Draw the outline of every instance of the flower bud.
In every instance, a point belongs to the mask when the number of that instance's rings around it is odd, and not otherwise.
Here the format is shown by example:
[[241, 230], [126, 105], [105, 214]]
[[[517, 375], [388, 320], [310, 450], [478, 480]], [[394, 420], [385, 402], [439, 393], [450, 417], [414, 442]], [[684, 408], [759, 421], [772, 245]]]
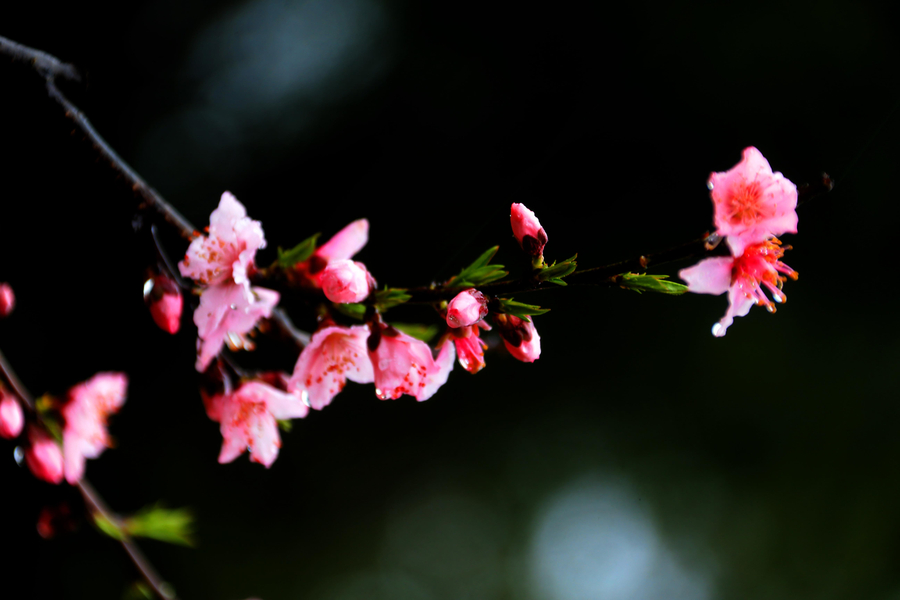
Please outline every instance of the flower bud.
[[12, 396], [4, 394], [0, 391], [0, 437], [11, 439], [18, 437], [23, 427], [24, 421], [24, 417], [22, 409], [17, 399]]
[[46, 433], [36, 425], [29, 426], [28, 436], [30, 444], [25, 451], [25, 461], [35, 477], [50, 483], [58, 484], [62, 481], [64, 469], [62, 452], [59, 445]]
[[533, 362], [540, 357], [540, 338], [530, 318], [523, 319], [512, 315], [501, 314], [495, 316], [494, 321], [508, 351], [517, 359], [524, 362]]
[[514, 202], [511, 206], [511, 224], [513, 231], [515, 237], [524, 251], [531, 256], [541, 256], [545, 245], [548, 241], [548, 237], [534, 213], [522, 204]]
[[15, 298], [12, 287], [6, 283], [0, 283], [0, 318], [8, 316], [12, 311], [15, 305]]
[[362, 263], [346, 259], [330, 261], [322, 276], [322, 288], [325, 295], [330, 301], [337, 303], [355, 303], [360, 302], [368, 296], [375, 283]]
[[176, 283], [168, 274], [161, 273], [147, 280], [144, 284], [144, 299], [156, 324], [165, 331], [171, 334], [177, 333], [180, 327], [180, 323], [183, 306], [183, 297]]
[[468, 327], [482, 320], [488, 313], [487, 300], [481, 292], [473, 288], [462, 291], [451, 300], [448, 306], [446, 321], [451, 328]]

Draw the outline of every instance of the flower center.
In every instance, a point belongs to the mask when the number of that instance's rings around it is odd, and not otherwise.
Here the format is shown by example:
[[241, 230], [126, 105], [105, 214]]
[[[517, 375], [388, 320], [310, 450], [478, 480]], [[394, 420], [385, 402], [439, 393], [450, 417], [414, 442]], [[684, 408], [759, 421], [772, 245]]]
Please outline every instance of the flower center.
[[773, 301], [766, 296], [762, 288], [767, 287], [775, 303], [785, 303], [787, 298], [782, 289], [783, 284], [789, 277], [795, 281], [798, 277], [798, 273], [780, 261], [785, 251], [792, 248], [788, 246], [782, 246], [781, 241], [774, 237], [768, 240], [747, 247], [742, 255], [735, 260], [732, 270], [732, 282], [738, 286], [745, 296], [753, 300], [759, 305], [764, 305], [769, 312], [775, 312], [775, 307]]
[[729, 199], [729, 222], [734, 225], [751, 225], [771, 216], [771, 209], [762, 203], [763, 195], [759, 181], [752, 181], [738, 186]]

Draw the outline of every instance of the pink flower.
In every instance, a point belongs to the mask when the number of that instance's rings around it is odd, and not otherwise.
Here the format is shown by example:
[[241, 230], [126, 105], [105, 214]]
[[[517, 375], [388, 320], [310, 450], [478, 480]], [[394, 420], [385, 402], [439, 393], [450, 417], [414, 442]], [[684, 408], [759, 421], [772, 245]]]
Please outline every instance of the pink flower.
[[64, 405], [61, 412], [65, 420], [65, 426], [63, 430], [63, 448], [65, 459], [65, 475], [68, 482], [74, 485], [83, 475], [86, 458], [97, 458], [111, 443], [106, 429], [107, 419], [110, 414], [116, 413], [125, 401], [128, 382], [126, 374], [120, 373], [98, 373], [93, 378], [70, 389], [68, 402]]
[[540, 343], [540, 338], [532, 322], [530, 317], [522, 318], [506, 314], [494, 315], [494, 322], [497, 327], [507, 349], [516, 359], [525, 362], [533, 362], [539, 358], [541, 350]]
[[539, 221], [533, 212], [520, 203], [513, 203], [511, 206], [511, 225], [515, 237], [524, 251], [532, 256], [541, 256], [545, 245], [548, 241], [548, 237], [545, 231], [541, 226]]
[[764, 305], [771, 312], [775, 312], [775, 306], [764, 293], [763, 286], [768, 289], [775, 302], [782, 303], [786, 301], [786, 296], [781, 289], [786, 276], [796, 280], [798, 274], [779, 260], [788, 246], [782, 248], [779, 240], [774, 239], [747, 246], [739, 257], [720, 257], [704, 259], [694, 266], [680, 271], [678, 276], [687, 282], [690, 292], [718, 295], [728, 291], [729, 307], [723, 319], [713, 326], [712, 333], [717, 337], [724, 336], [728, 327], [733, 323], [734, 317], [746, 316], [753, 304]]
[[18, 437], [22, 430], [24, 423], [24, 415], [21, 407], [16, 397], [6, 394], [0, 389], [0, 437], [11, 439]]
[[359, 219], [347, 225], [323, 245], [319, 247], [309, 259], [294, 266], [295, 270], [304, 276], [314, 287], [321, 287], [323, 272], [330, 262], [337, 260], [345, 260], [350, 259], [364, 247], [368, 240], [369, 222], [365, 219]]
[[63, 456], [59, 446], [44, 430], [35, 425], [30, 425], [28, 432], [29, 444], [25, 451], [25, 461], [35, 477], [44, 481], [58, 485], [63, 479], [64, 466]]
[[370, 383], [374, 381], [374, 372], [366, 347], [366, 341], [369, 336], [369, 329], [365, 324], [351, 327], [329, 326], [317, 331], [301, 353], [294, 370], [288, 389], [299, 392], [313, 409], [320, 410], [329, 404], [335, 395], [343, 389], [347, 379], [359, 383]]
[[768, 162], [756, 148], [748, 147], [743, 152], [743, 158], [735, 167], [724, 173], [715, 172], [711, 174], [708, 183], [715, 211], [714, 221], [718, 234], [725, 237], [734, 255], [742, 254], [746, 246], [783, 233], [796, 233], [798, 220], [796, 210], [798, 196], [796, 186], [779, 172], [773, 172]]
[[270, 467], [277, 457], [281, 443], [278, 431], [277, 420], [305, 417], [309, 410], [297, 394], [286, 393], [260, 381], [251, 381], [242, 385], [238, 390], [230, 394], [221, 395], [206, 407], [215, 406], [215, 411], [209, 413], [212, 418], [215, 413], [221, 425], [220, 430], [223, 437], [223, 444], [217, 461], [222, 464], [231, 462], [249, 448], [251, 460]]
[[430, 398], [446, 381], [455, 359], [455, 350], [452, 344], [444, 343], [437, 358], [434, 359], [430, 348], [426, 343], [416, 339], [392, 327], [379, 324], [372, 324], [376, 328], [368, 338], [367, 344], [373, 369], [377, 396], [381, 399], [395, 399], [404, 393], [413, 396], [421, 402]]
[[355, 303], [363, 301], [375, 286], [375, 282], [362, 263], [347, 259], [331, 260], [322, 273], [321, 285], [326, 298], [335, 303]]
[[451, 328], [467, 327], [479, 322], [488, 314], [487, 300], [481, 292], [473, 288], [462, 291], [451, 300], [448, 306], [446, 320], [448, 324]]
[[480, 327], [489, 331], [490, 327], [482, 321], [475, 325], [468, 327], [462, 327], [450, 330], [457, 354], [459, 363], [464, 369], [473, 374], [478, 372], [485, 366], [484, 355], [484, 350], [488, 347], [479, 337]]
[[247, 215], [244, 207], [229, 191], [222, 194], [218, 208], [213, 211], [210, 218], [209, 235], [199, 237], [192, 242], [179, 268], [182, 275], [193, 279], [202, 285], [213, 285], [231, 282], [249, 287], [248, 270], [253, 263], [257, 249], [266, 247], [261, 222], [252, 220]]
[[8, 316], [14, 308], [15, 304], [15, 296], [12, 287], [7, 283], [0, 283], [0, 318]]
[[161, 273], [147, 280], [144, 285], [144, 299], [156, 324], [163, 330], [171, 334], [177, 333], [180, 327], [180, 321], [183, 308], [183, 300], [182, 295], [175, 281], [168, 274]]
[[252, 348], [252, 344], [242, 336], [253, 329], [261, 318], [268, 318], [279, 301], [279, 294], [272, 290], [257, 287], [249, 288], [249, 299], [244, 286], [226, 283], [210, 287], [204, 290], [200, 297], [200, 303], [194, 314], [193, 320], [198, 329], [198, 356], [195, 367], [200, 372], [205, 371], [211, 361], [221, 350], [226, 341], [232, 349]]

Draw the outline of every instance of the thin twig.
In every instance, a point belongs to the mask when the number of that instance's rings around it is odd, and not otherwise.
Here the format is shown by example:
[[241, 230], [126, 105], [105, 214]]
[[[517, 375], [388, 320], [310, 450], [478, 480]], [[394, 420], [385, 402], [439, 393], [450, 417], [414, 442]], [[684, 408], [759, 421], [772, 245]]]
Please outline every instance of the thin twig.
[[58, 76], [75, 81], [81, 81], [80, 75], [73, 65], [61, 62], [53, 56], [42, 51], [25, 46], [4, 37], [0, 36], [0, 53], [5, 54], [18, 62], [30, 63], [41, 75], [54, 77]]

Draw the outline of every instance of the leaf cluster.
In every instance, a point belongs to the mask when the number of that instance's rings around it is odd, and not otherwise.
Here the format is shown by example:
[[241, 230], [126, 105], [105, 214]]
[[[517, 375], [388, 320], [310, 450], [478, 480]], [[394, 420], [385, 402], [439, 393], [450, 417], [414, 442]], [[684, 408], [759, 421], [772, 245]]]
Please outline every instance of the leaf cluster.
[[501, 279], [507, 276], [508, 272], [503, 269], [504, 265], [497, 264], [491, 265], [490, 260], [494, 257], [500, 246], [494, 246], [486, 251], [468, 266], [461, 270], [460, 273], [452, 277], [446, 282], [444, 287], [463, 287], [467, 288], [474, 287], [478, 287]]
[[282, 268], [290, 268], [310, 258], [317, 248], [317, 239], [322, 234], [317, 233], [285, 252], [281, 247], [276, 248], [278, 256], [277, 263]]
[[499, 300], [503, 312], [520, 318], [525, 318], [531, 316], [541, 315], [546, 313], [551, 309], [544, 309], [536, 305], [531, 305], [514, 301], [512, 298], [500, 298]]
[[536, 272], [536, 276], [539, 281], [547, 281], [562, 286], [568, 285], [561, 279], [569, 275], [575, 271], [577, 267], [576, 259], [577, 254], [559, 263], [555, 261], [550, 265], [543, 268]]
[[639, 293], [646, 291], [671, 295], [681, 295], [688, 291], [687, 286], [676, 282], [667, 281], [668, 275], [655, 275], [631, 273], [624, 273], [619, 275], [615, 278], [615, 282], [624, 289], [629, 289]]

